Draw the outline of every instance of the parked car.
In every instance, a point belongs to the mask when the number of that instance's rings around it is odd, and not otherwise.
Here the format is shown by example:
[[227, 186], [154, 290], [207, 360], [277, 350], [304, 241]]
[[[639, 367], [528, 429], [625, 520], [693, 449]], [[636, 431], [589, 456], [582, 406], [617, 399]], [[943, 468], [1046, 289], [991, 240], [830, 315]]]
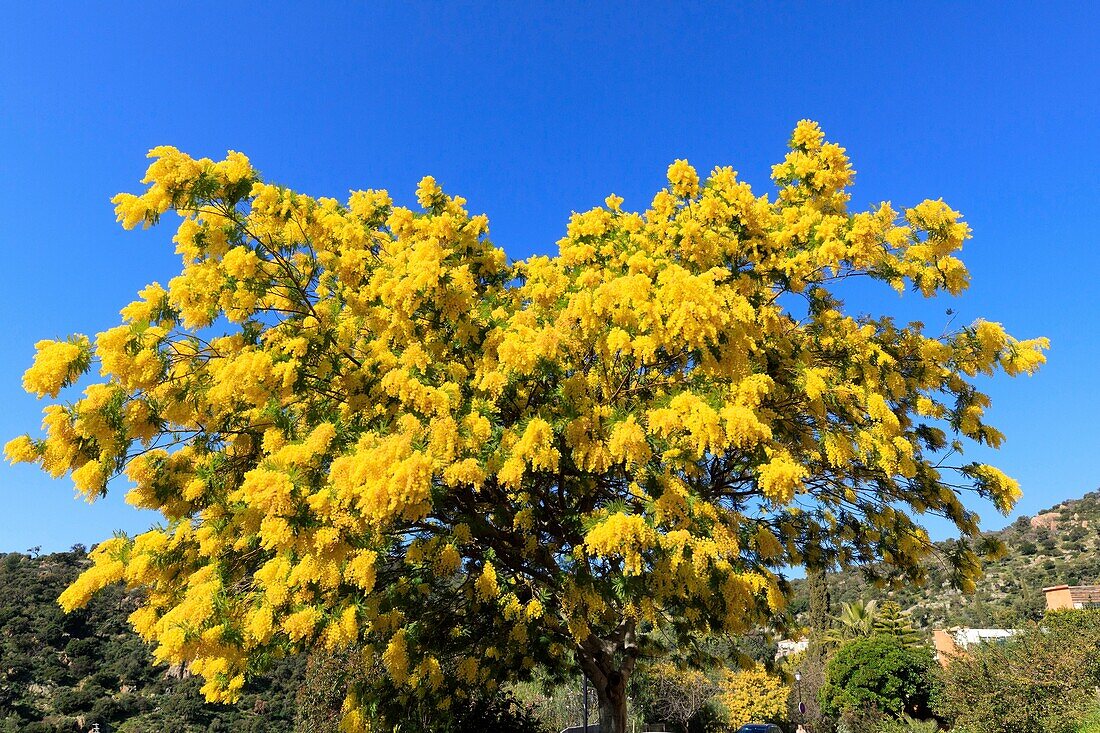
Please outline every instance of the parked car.
[[782, 733], [782, 730], [777, 726], [773, 724], [767, 724], [749, 723], [738, 729], [737, 733]]

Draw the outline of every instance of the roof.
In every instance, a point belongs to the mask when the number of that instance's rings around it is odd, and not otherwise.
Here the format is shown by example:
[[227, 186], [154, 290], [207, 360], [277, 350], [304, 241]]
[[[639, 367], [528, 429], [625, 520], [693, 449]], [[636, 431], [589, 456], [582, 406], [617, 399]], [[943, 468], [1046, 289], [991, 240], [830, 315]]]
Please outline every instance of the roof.
[[1087, 585], [1071, 586], [1063, 584], [1062, 585], [1047, 587], [1043, 589], [1044, 593], [1055, 591], [1069, 590], [1071, 602], [1075, 605], [1079, 604], [1086, 605], [1100, 605], [1100, 585]]
[[958, 646], [965, 648], [971, 645], [982, 643], [986, 641], [1006, 639], [1019, 632], [1013, 629], [979, 628], [953, 628], [948, 631]]

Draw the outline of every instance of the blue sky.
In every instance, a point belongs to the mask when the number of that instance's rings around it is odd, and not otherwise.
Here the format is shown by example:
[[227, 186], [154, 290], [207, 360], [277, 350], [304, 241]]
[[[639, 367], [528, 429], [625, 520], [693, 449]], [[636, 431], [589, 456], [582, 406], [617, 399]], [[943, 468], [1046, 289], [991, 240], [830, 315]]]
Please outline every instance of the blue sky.
[[[19, 388], [36, 340], [105, 329], [142, 285], [174, 274], [170, 227], [125, 233], [114, 223], [109, 197], [139, 188], [147, 149], [163, 143], [212, 158], [231, 148], [247, 153], [268, 179], [312, 194], [344, 197], [350, 188], [384, 187], [409, 204], [418, 178], [429, 173], [490, 217], [492, 238], [516, 258], [553, 251], [570, 211], [591, 208], [613, 191], [643, 209], [674, 158], [687, 157], [701, 169], [728, 163], [762, 191], [796, 120], [820, 120], [830, 138], [847, 147], [857, 170], [854, 205], [941, 197], [965, 214], [976, 235], [963, 252], [975, 284], [963, 298], [927, 303], [878, 291], [850, 304], [854, 310], [890, 311], [940, 325], [949, 306], [961, 323], [981, 316], [1003, 322], [1017, 337], [1048, 336], [1054, 341], [1048, 366], [1035, 378], [997, 379], [986, 385], [994, 397], [993, 422], [1009, 435], [995, 462], [1022, 482], [1025, 494], [1015, 514], [1027, 514], [1100, 486], [1096, 421], [1100, 408], [1094, 375], [1098, 361], [1096, 221], [1100, 218], [1100, 54], [1094, 35], [1100, 13], [1091, 4], [913, 3], [719, 3], [281, 4], [163, 4], [10, 4], [0, 31], [0, 236], [7, 286], [0, 289], [0, 438], [38, 428], [41, 404]], [[156, 518], [126, 508], [118, 491], [92, 507], [75, 498], [68, 480], [51, 481], [30, 466], [0, 467], [0, 552], [101, 541], [115, 529], [142, 530]], [[1006, 523], [988, 506], [977, 506], [991, 528]]]

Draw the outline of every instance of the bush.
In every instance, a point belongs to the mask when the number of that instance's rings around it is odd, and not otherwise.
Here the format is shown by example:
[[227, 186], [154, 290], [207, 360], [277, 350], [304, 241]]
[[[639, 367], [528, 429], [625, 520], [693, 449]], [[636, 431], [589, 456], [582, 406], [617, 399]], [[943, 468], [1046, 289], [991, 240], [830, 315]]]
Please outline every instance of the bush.
[[1092, 712], [1086, 716], [1075, 733], [1100, 733], [1100, 701], [1097, 701]]
[[904, 715], [899, 719], [885, 718], [874, 733], [938, 733], [940, 730], [939, 724], [934, 720], [920, 720]]
[[725, 718], [728, 730], [735, 731], [743, 725], [752, 722], [780, 722], [784, 716], [791, 691], [780, 678], [767, 672], [763, 667], [756, 666], [747, 670], [726, 671], [721, 682], [718, 700]]
[[[842, 714], [837, 729], [837, 733], [937, 733], [941, 730], [936, 720], [922, 720], [903, 714], [899, 717], [894, 717], [883, 713], [877, 708], [872, 706], [857, 710], [848, 710]], [[952, 733], [961, 733], [959, 730]]]
[[936, 705], [938, 712], [955, 724], [954, 730], [988, 733], [1075, 733], [1095, 697], [1095, 691], [1100, 679], [1100, 609], [1048, 613], [1041, 623], [1033, 625], [1003, 644], [987, 644], [972, 648], [967, 656], [956, 659], [942, 671], [943, 684]]
[[826, 682], [820, 693], [823, 710], [832, 715], [875, 709], [892, 716], [899, 716], [904, 713], [923, 718], [929, 715], [929, 700], [933, 685], [932, 667], [934, 663], [931, 651], [925, 647], [909, 647], [896, 637], [885, 635], [877, 635], [852, 641], [840, 648], [826, 666]]

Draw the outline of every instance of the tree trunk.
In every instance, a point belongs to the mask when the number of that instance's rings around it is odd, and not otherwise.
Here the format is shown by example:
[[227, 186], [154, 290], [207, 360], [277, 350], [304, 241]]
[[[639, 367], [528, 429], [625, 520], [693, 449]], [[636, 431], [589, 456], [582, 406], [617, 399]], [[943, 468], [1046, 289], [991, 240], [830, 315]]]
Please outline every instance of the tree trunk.
[[606, 685], [596, 687], [599, 706], [599, 717], [600, 733], [627, 733], [627, 705], [626, 686], [627, 678], [618, 671], [612, 671], [606, 674]]
[[577, 658], [583, 672], [595, 688], [598, 700], [600, 733], [627, 733], [627, 685], [638, 656], [638, 648], [633, 621], [624, 621], [606, 638], [601, 639], [591, 636], [580, 643], [577, 648]]

